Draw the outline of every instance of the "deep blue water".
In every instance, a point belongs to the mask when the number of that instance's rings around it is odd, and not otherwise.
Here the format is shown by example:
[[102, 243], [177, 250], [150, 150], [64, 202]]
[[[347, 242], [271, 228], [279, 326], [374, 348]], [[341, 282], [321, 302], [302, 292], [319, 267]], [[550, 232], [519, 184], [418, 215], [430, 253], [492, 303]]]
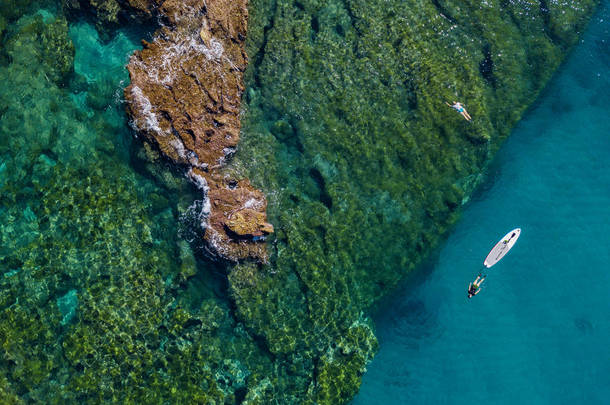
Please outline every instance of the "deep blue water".
[[[521, 402], [530, 404], [607, 403], [610, 397], [610, 115], [607, 110], [610, 91], [610, 3], [605, 1], [579, 44], [545, 91], [503, 146], [489, 169], [488, 180], [466, 206], [462, 219], [432, 261], [380, 307], [376, 319], [381, 348], [364, 377], [360, 393], [352, 403], [358, 405], [370, 404], [427, 403], [457, 404], [469, 402], [499, 404]], [[489, 249], [507, 232], [518, 226], [522, 228], [522, 234], [514, 249], [498, 264], [490, 270], [482, 292], [471, 300], [466, 297], [467, 284], [475, 278]]]

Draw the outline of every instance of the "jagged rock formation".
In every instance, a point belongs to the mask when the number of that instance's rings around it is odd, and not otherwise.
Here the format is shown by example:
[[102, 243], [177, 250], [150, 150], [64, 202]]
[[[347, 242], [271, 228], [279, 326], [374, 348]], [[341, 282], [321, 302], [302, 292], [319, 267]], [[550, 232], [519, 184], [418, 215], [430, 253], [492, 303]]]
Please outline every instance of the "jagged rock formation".
[[[264, 262], [268, 259], [263, 237], [273, 231], [273, 226], [266, 222], [266, 199], [261, 192], [253, 188], [247, 180], [238, 180], [223, 175], [218, 171], [235, 151], [239, 140], [241, 96], [244, 90], [242, 78], [248, 60], [244, 47], [247, 28], [247, 1], [218, 0], [211, 2], [196, 0], [181, 1], [168, 0], [154, 5], [167, 23], [156, 34], [152, 43], [144, 42], [144, 50], [134, 53], [128, 66], [132, 84], [125, 90], [129, 113], [137, 130], [171, 160], [187, 168], [188, 176], [206, 195], [210, 203], [205, 205], [206, 229], [204, 238], [217, 254], [231, 260], [254, 258]], [[150, 3], [138, 2], [131, 5], [149, 13], [153, 7]]]

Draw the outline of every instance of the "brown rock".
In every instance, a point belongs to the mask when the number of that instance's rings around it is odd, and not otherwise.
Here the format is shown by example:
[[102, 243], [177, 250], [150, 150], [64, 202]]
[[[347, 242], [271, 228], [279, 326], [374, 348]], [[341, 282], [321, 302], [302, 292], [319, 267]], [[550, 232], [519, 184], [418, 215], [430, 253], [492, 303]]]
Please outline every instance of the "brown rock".
[[264, 233], [269, 233], [270, 229], [273, 233], [273, 226], [267, 223], [264, 213], [249, 209], [244, 209], [239, 211], [238, 211], [229, 217], [225, 222], [225, 226], [233, 233], [241, 237], [259, 237], [264, 236]]
[[243, 73], [248, 63], [244, 47], [247, 28], [247, 0], [167, 0], [138, 4], [139, 9], [151, 10], [155, 4], [168, 25], [160, 29], [151, 43], [143, 41], [144, 48], [132, 55], [128, 68], [132, 84], [126, 88], [127, 109], [137, 130], [152, 144], [156, 145], [163, 154], [178, 164], [189, 168], [188, 176], [206, 192], [210, 202], [210, 210], [205, 238], [215, 251], [226, 258], [236, 260], [249, 257], [267, 261], [266, 245], [252, 239], [274, 230], [266, 221], [266, 200], [262, 193], [251, 186], [247, 180], [236, 180], [223, 177], [218, 171], [234, 151], [239, 141], [240, 123], [239, 116], [243, 83]]
[[[208, 196], [210, 203], [210, 215], [208, 221], [208, 226], [204, 238], [224, 256], [234, 260], [251, 257], [266, 262], [267, 257], [266, 246], [262, 241], [253, 241], [253, 236], [263, 236], [266, 220], [266, 210], [267, 202], [262, 192], [252, 187], [247, 179], [238, 180], [230, 177], [225, 177], [218, 174], [210, 176]], [[243, 220], [240, 227], [241, 232], [237, 232], [228, 225], [232, 222], [237, 230], [235, 219], [240, 217], [244, 220], [252, 220], [252, 224], [245, 224]], [[246, 210], [255, 213], [245, 217], [242, 211]], [[252, 230], [249, 234], [245, 229]]]
[[202, 40], [204, 44], [209, 45], [210, 41], [212, 37], [211, 32], [208, 26], [207, 21], [204, 21], [202, 27], [200, 31], [200, 37]]
[[130, 7], [134, 9], [139, 11], [148, 16], [152, 16], [152, 11], [156, 5], [156, 3], [150, 0], [126, 0], [126, 4]]

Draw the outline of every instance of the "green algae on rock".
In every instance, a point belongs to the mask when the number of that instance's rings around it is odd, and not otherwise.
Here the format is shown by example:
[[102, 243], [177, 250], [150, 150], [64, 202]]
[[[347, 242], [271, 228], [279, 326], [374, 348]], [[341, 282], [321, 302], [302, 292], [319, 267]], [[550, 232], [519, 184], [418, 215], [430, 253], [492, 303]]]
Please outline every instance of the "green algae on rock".
[[[263, 336], [270, 350], [289, 365], [298, 364], [301, 383], [293, 387], [298, 397], [325, 403], [349, 400], [359, 387], [358, 369], [328, 355], [328, 350], [339, 343], [359, 315], [418, 264], [457, 219], [460, 205], [468, 199], [489, 159], [558, 66], [594, 8], [596, 1], [487, 1], [306, 1], [252, 0], [248, 53], [253, 58], [246, 76], [242, 145], [235, 159], [255, 184], [271, 193], [269, 215], [276, 226], [277, 238], [270, 268], [258, 274], [239, 264], [229, 276], [239, 315], [255, 334]], [[443, 103], [455, 100], [463, 101], [474, 119], [468, 123]], [[333, 379], [342, 374], [341, 394], [333, 395]], [[370, 358], [375, 345], [368, 343], [360, 349]]]
[[[120, 35], [102, 45], [96, 33], [81, 21], [68, 23], [56, 3], [49, 2], [44, 10], [33, 10], [21, 15], [9, 14], [10, 23], [3, 31], [0, 72], [0, 146], [0, 380], [0, 402], [5, 403], [235, 403], [240, 401], [252, 376], [269, 375], [270, 360], [243, 326], [235, 320], [223, 294], [201, 285], [194, 298], [187, 296], [187, 284], [201, 266], [186, 242], [178, 237], [180, 215], [195, 198], [191, 184], [159, 165], [152, 174], [147, 172], [147, 162], [140, 165], [119, 97], [127, 76], [123, 65], [137, 44]], [[104, 63], [84, 64], [82, 52], [104, 55]]]

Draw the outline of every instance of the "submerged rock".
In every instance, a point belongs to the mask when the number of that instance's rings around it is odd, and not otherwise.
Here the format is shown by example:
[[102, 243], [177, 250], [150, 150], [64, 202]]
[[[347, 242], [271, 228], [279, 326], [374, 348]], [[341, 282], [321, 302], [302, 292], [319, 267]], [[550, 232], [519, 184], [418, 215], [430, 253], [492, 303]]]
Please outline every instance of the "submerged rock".
[[[270, 381], [274, 389], [261, 390], [262, 402], [336, 404], [349, 401], [359, 387], [361, 373], [376, 349], [374, 334], [353, 323], [429, 254], [459, 217], [461, 204], [469, 198], [491, 157], [558, 66], [597, 2], [588, 0], [543, 2], [525, 1], [440, 1], [392, 0], [300, 1], [251, 0], [248, 53], [253, 61], [247, 73], [243, 141], [238, 160], [247, 163], [248, 175], [265, 189], [275, 191], [271, 208], [278, 233], [272, 263], [264, 277], [242, 264], [233, 269], [229, 279], [237, 313], [247, 327], [263, 339], [271, 352], [290, 370], [290, 391], [281, 389], [286, 380], [280, 376]], [[463, 102], [474, 119], [469, 122], [444, 104], [455, 100]]]
[[[217, 254], [230, 260], [253, 258], [266, 263], [268, 252], [261, 236], [273, 232], [273, 227], [266, 223], [266, 200], [261, 192], [253, 188], [247, 180], [227, 180], [218, 172], [236, 149], [239, 140], [241, 96], [244, 90], [242, 77], [248, 61], [244, 46], [247, 27], [247, 1], [220, 0], [207, 3], [201, 0], [178, 1], [168, 0], [159, 4], [159, 12], [168, 24], [159, 30], [152, 42], [144, 42], [144, 49], [133, 54], [128, 67], [132, 83], [125, 91], [129, 113], [137, 130], [152, 144], [157, 146], [161, 152], [175, 163], [189, 168], [188, 177], [206, 194], [205, 198], [210, 200], [207, 225], [204, 238]], [[150, 9], [141, 4], [140, 9]]]
[[[108, 86], [117, 90], [127, 75], [120, 73], [126, 51], [94, 41], [92, 52], [85, 49], [93, 30], [78, 24], [66, 30], [62, 13], [48, 19], [35, 12], [11, 19], [0, 49], [0, 114], [0, 324], [0, 339], [5, 367], [0, 368], [0, 403], [172, 403], [238, 404], [252, 376], [270, 375], [271, 362], [244, 328], [237, 326], [221, 288], [191, 276], [198, 267], [189, 245], [178, 236], [180, 205], [188, 205], [193, 199], [185, 179], [172, 177], [160, 167], [155, 176], [141, 176], [130, 163], [130, 134], [124, 126], [123, 106], [103, 90], [95, 104], [100, 107], [105, 96], [108, 108], [93, 112], [84, 93], [93, 89], [87, 81], [112, 76]], [[105, 56], [99, 68], [91, 64], [77, 76], [66, 69], [82, 68], [83, 54]], [[9, 1], [0, 5], [1, 12], [25, 1]], [[68, 84], [58, 79], [68, 72]], [[73, 40], [76, 56], [71, 59]]]
[[62, 315], [62, 319], [60, 322], [61, 325], [66, 325], [73, 319], [76, 314], [76, 310], [78, 306], [78, 297], [77, 292], [74, 288], [56, 300], [58, 309]]

